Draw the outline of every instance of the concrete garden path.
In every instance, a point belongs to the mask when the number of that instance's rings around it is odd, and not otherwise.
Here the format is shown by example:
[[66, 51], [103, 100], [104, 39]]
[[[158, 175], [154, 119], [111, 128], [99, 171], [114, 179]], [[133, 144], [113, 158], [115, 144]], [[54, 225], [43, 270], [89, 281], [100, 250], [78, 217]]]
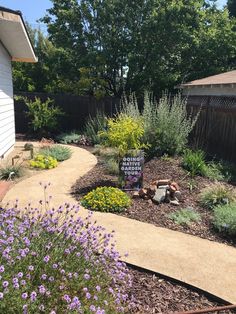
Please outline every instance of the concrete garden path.
[[[129, 256], [123, 260], [131, 264], [157, 272], [184, 282], [206, 291], [231, 303], [236, 304], [236, 249], [226, 245], [206, 240], [179, 232], [157, 227], [153, 225], [126, 218], [118, 215], [95, 212], [94, 217], [98, 223], [104, 226], [110, 231], [114, 229], [116, 231], [117, 249], [123, 254], [128, 252]], [[96, 165], [96, 157], [91, 154], [87, 151], [81, 148], [71, 147], [73, 151], [72, 158], [60, 164], [57, 168], [40, 173], [14, 185], [4, 198], [3, 203], [9, 201], [13, 201], [18, 197], [20, 205], [25, 205], [30, 201], [35, 205], [42, 196], [42, 187], [39, 186], [39, 182], [51, 182], [52, 184], [50, 191], [53, 196], [53, 204], [58, 205], [66, 201], [72, 203], [76, 202], [70, 194], [70, 189], [77, 179], [82, 176]], [[86, 210], [82, 209], [81, 213], [85, 214]]]

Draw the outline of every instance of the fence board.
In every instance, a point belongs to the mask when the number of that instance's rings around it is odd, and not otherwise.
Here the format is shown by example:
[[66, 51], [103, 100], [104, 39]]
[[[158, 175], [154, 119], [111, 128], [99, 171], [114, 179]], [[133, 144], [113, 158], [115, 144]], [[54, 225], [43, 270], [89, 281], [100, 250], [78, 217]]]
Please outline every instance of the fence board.
[[[43, 101], [49, 98], [54, 100], [55, 105], [59, 106], [65, 114], [61, 120], [60, 125], [60, 131], [68, 131], [76, 129], [78, 130], [82, 130], [87, 119], [89, 115], [94, 116], [98, 110], [99, 110], [105, 113], [109, 116], [111, 116], [116, 112], [116, 108], [119, 104], [119, 99], [111, 97], [104, 97], [103, 99], [99, 100], [91, 96], [62, 95], [57, 95], [41, 93], [17, 93], [17, 96], [24, 96], [32, 100], [36, 97], [39, 97]], [[29, 131], [28, 124], [28, 120], [25, 114], [27, 110], [26, 106], [22, 100], [15, 100], [15, 111], [16, 133], [25, 133]]]
[[194, 146], [203, 148], [210, 154], [228, 160], [235, 162], [236, 160], [236, 97], [201, 96], [189, 96], [187, 103], [188, 103], [188, 111], [191, 112], [196, 113], [201, 110], [197, 123], [191, 135], [191, 140]]

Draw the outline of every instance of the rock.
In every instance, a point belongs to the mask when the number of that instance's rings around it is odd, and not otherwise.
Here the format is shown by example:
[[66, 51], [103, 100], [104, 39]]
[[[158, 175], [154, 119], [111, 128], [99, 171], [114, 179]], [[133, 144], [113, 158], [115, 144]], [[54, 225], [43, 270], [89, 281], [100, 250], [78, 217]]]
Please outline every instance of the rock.
[[139, 192], [137, 191], [135, 191], [132, 196], [133, 200], [134, 199], [141, 197], [139, 196]]
[[153, 201], [159, 204], [162, 202], [164, 202], [166, 197], [166, 189], [162, 189], [158, 188], [155, 193], [154, 198], [153, 196]]
[[149, 199], [148, 202], [149, 205], [152, 205], [153, 203], [151, 199]]
[[176, 198], [175, 200], [171, 200], [170, 203], [171, 205], [178, 206], [180, 205], [178, 200]]
[[142, 189], [139, 190], [139, 195], [141, 198], [145, 198], [143, 197], [147, 196], [147, 189], [142, 188]]
[[151, 198], [153, 198], [157, 189], [156, 185], [150, 185], [148, 189], [147, 190], [147, 195]]
[[177, 191], [176, 187], [172, 185], [170, 185], [169, 188], [170, 192], [173, 194]]
[[171, 182], [171, 184], [170, 185], [175, 188], [176, 191], [179, 191], [180, 190], [179, 185], [175, 182]]
[[169, 185], [162, 185], [157, 188], [159, 189], [167, 189], [165, 190], [169, 189]]
[[157, 185], [158, 187], [164, 185], [169, 185], [171, 181], [169, 179], [166, 179], [162, 180], [158, 180]]
[[174, 192], [174, 197], [179, 201], [183, 200], [182, 199], [182, 196], [180, 191], [178, 190]]

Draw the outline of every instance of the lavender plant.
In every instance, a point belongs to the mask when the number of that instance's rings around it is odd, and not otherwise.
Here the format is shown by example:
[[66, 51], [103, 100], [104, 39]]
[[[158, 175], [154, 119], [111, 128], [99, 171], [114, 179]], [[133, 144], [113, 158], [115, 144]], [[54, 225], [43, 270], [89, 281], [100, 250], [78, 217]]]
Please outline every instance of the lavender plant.
[[[130, 307], [128, 300], [127, 289], [131, 284], [131, 280], [125, 264], [119, 261], [120, 257], [112, 242], [113, 233], [107, 233], [105, 229], [92, 221], [92, 215], [91, 211], [84, 220], [79, 215], [79, 208], [65, 204], [56, 209], [49, 206], [49, 200], [46, 198], [46, 208], [41, 200], [38, 208], [29, 207], [24, 210], [18, 208], [18, 201], [12, 208], [0, 209], [0, 313], [48, 313], [52, 314], [65, 313], [82, 313], [111, 314], [123, 312]], [[46, 194], [47, 185], [43, 187]]]

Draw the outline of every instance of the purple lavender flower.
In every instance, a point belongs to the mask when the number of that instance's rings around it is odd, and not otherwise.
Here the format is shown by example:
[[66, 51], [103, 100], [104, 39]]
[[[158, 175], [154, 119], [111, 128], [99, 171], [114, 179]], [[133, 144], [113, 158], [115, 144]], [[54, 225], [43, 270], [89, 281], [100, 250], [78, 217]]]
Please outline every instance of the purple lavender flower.
[[93, 305], [91, 305], [90, 308], [91, 311], [94, 312], [96, 311], [96, 307]]
[[43, 260], [44, 260], [45, 263], [48, 263], [50, 259], [50, 256], [48, 255], [46, 256], [45, 256]]
[[47, 279], [47, 275], [45, 274], [44, 273], [41, 277], [41, 279], [46, 280]]
[[91, 298], [91, 295], [88, 291], [86, 294], [86, 298], [89, 299]]
[[39, 288], [39, 293], [41, 294], [45, 294], [46, 290], [44, 286], [42, 285], [40, 285]]
[[89, 274], [85, 274], [84, 277], [85, 280], [89, 280], [90, 279], [90, 275]]
[[28, 295], [28, 294], [29, 293], [25, 292], [23, 293], [22, 294], [22, 299], [27, 299]]
[[28, 268], [29, 271], [33, 271], [34, 270], [34, 266], [30, 265]]
[[21, 272], [19, 272], [17, 276], [19, 277], [17, 278], [22, 278], [23, 277], [23, 273]]
[[9, 282], [7, 281], [3, 281], [2, 285], [3, 285], [4, 288], [7, 288], [9, 284]]
[[0, 299], [3, 299], [4, 295], [1, 291], [0, 294]]
[[3, 265], [1, 265], [0, 268], [0, 273], [3, 273], [5, 269]]

